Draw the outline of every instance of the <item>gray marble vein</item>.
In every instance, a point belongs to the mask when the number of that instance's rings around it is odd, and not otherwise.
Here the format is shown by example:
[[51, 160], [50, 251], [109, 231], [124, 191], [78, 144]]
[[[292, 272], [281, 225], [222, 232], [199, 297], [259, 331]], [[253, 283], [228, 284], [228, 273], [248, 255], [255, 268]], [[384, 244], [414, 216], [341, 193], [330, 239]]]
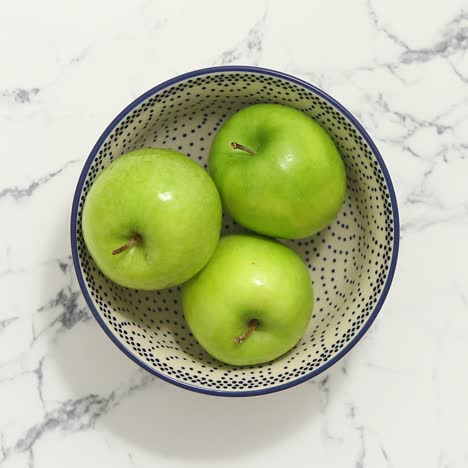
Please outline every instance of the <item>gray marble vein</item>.
[[37, 189], [46, 184], [51, 180], [61, 174], [69, 167], [80, 161], [76, 159], [67, 162], [59, 169], [55, 171], [51, 172], [32, 181], [28, 186], [24, 187], [12, 186], [14, 187], [6, 187], [0, 190], [0, 200], [7, 197], [10, 197], [16, 201], [26, 197], [30, 197], [34, 194]]
[[28, 468], [33, 468], [35, 467], [35, 463], [34, 452], [32, 448], [28, 450]]
[[468, 76], [466, 76], [460, 72], [456, 66], [451, 62], [453, 61], [449, 61], [449, 63], [452, 69], [459, 79], [466, 84], [468, 84]]
[[45, 405], [43, 393], [43, 371], [44, 357], [42, 357], [39, 361], [38, 365], [37, 366], [34, 370], [34, 372], [37, 378], [37, 385], [38, 395], [42, 405], [45, 409]]
[[319, 380], [319, 386], [322, 397], [321, 402], [322, 400], [322, 405], [324, 409], [328, 406], [329, 402], [330, 394], [329, 381], [329, 377], [328, 375], [323, 378], [323, 379]]
[[134, 382], [130, 382], [128, 386], [116, 390], [107, 395], [90, 394], [80, 398], [63, 401], [53, 410], [46, 411], [41, 421], [28, 428], [11, 446], [7, 447], [3, 444], [3, 438], [0, 438], [2, 458], [0, 461], [6, 461], [13, 453], [28, 453], [29, 459], [34, 461], [34, 449], [37, 443], [47, 434], [58, 431], [69, 432], [85, 431], [94, 427], [97, 421], [118, 405], [125, 399], [131, 397], [136, 392], [143, 389], [156, 380], [151, 375], [141, 372], [139, 378]]
[[14, 316], [6, 319], [0, 320], [0, 334], [8, 327], [13, 323], [17, 321], [19, 318], [18, 316]]
[[82, 62], [84, 58], [85, 59], [89, 52], [90, 48], [89, 46], [84, 48], [81, 51], [71, 59], [69, 63], [72, 64], [76, 64]]
[[419, 182], [404, 200], [405, 204], [413, 205], [428, 204], [441, 208], [441, 206], [434, 197], [434, 194], [429, 191], [427, 187], [427, 182], [430, 176], [433, 174], [436, 167], [436, 163], [432, 162], [428, 168], [424, 172]]
[[348, 407], [347, 417], [351, 423], [353, 428], [356, 432], [358, 436], [358, 451], [356, 460], [354, 464], [356, 468], [364, 468], [366, 457], [366, 443], [365, 430], [364, 426], [357, 421], [357, 412], [355, 404], [349, 402]]
[[420, 130], [422, 128], [434, 128], [439, 136], [440, 135], [451, 130], [451, 126], [438, 123], [437, 120], [427, 120], [418, 118], [408, 113], [394, 110], [381, 92], [379, 93], [376, 100], [374, 102], [378, 108], [396, 118], [400, 122], [401, 128], [406, 129], [406, 134], [404, 138], [408, 138], [414, 135], [416, 131]]
[[25, 268], [11, 268], [9, 267], [2, 270], [0, 270], [0, 278], [9, 275], [16, 275], [21, 274], [26, 272], [28, 270]]
[[[72, 260], [70, 255], [65, 256], [57, 258], [50, 258], [46, 260], [35, 263], [22, 267], [9, 266], [0, 271], [0, 277], [4, 276], [13, 275], [19, 276], [25, 273], [47, 267], [58, 265], [60, 269], [64, 275], [69, 275], [73, 268]], [[65, 276], [71, 281], [74, 282], [74, 280], [71, 280], [69, 276]], [[7, 264], [9, 259], [9, 255], [7, 254]]]
[[366, 447], [364, 429], [361, 425], [355, 429], [358, 431], [359, 437], [360, 446], [356, 462], [355, 463], [355, 468], [364, 468], [365, 461], [366, 455]]
[[442, 213], [436, 216], [430, 218], [424, 219], [411, 219], [407, 221], [403, 221], [401, 224], [401, 234], [407, 234], [408, 232], [415, 233], [421, 232], [433, 227], [438, 226], [445, 224], [450, 224], [468, 220], [468, 204], [462, 210], [453, 214], [446, 215]]
[[446, 26], [442, 34], [442, 38], [436, 41], [431, 47], [415, 49], [411, 47], [397, 35], [387, 27], [383, 25], [373, 6], [373, 0], [367, 0], [367, 6], [371, 20], [376, 29], [384, 33], [390, 40], [404, 50], [399, 59], [400, 63], [407, 64], [423, 63], [438, 57], [448, 57], [457, 52], [461, 52], [465, 51], [468, 45], [468, 12], [462, 11], [453, 18]]
[[380, 446], [380, 450], [384, 459], [387, 463], [388, 464], [390, 463], [390, 459], [388, 454], [384, 447], [382, 446]]
[[23, 436], [17, 441], [12, 449], [16, 451], [22, 452], [31, 450], [37, 442], [45, 433], [59, 429], [70, 431], [84, 430], [92, 426], [99, 417], [103, 415], [112, 403], [114, 399], [113, 393], [107, 397], [103, 397], [98, 395], [91, 395], [75, 400], [69, 400], [64, 402], [56, 409], [46, 413], [44, 419], [39, 423], [29, 428]]
[[457, 52], [464, 52], [468, 45], [468, 12], [462, 11], [447, 25], [442, 35], [442, 39], [438, 41], [429, 48], [413, 49], [409, 47], [401, 41], [399, 42], [406, 48], [400, 60], [404, 63], [426, 62], [436, 57], [448, 57]]
[[57, 291], [55, 296], [46, 303], [37, 309], [37, 314], [45, 314], [49, 313], [53, 310], [58, 310], [59, 312], [47, 325], [38, 332], [33, 320], [32, 325], [32, 344], [51, 330], [55, 340], [61, 334], [73, 328], [79, 323], [87, 321], [91, 319], [91, 315], [86, 305], [78, 288], [71, 263], [71, 256], [64, 259], [60, 259], [55, 262], [63, 273], [66, 279], [66, 285]]
[[4, 434], [1, 430], [0, 432], [0, 454], [1, 456], [0, 461], [3, 461], [6, 457], [7, 455], [4, 443]]
[[260, 20], [255, 23], [249, 31], [246, 37], [232, 48], [222, 53], [215, 61], [215, 65], [223, 65], [239, 63], [241, 59], [246, 60], [254, 65], [258, 65], [262, 53], [264, 32], [267, 16], [267, 9]]
[[45, 305], [39, 308], [37, 312], [43, 312], [51, 308], [60, 307], [63, 311], [55, 321], [51, 325], [59, 322], [65, 329], [69, 329], [76, 325], [80, 321], [89, 317], [89, 313], [87, 309], [82, 307], [77, 300], [82, 297], [79, 291], [72, 291], [70, 287], [60, 289], [55, 298]]
[[3, 97], [11, 100], [14, 102], [22, 104], [30, 103], [33, 98], [40, 92], [40, 88], [23, 89], [25, 88], [17, 88], [13, 89], [9, 89], [5, 90], [1, 93]]

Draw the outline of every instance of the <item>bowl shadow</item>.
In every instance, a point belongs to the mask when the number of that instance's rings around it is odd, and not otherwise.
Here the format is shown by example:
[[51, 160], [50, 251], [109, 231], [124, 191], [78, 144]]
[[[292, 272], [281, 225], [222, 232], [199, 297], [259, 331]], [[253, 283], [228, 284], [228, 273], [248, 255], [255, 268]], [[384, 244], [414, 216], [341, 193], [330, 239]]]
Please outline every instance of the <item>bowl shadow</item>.
[[[254, 397], [215, 397], [184, 390], [161, 380], [141, 369], [114, 346], [94, 319], [82, 299], [83, 306], [86, 312], [82, 321], [74, 325], [79, 327], [74, 337], [63, 334], [62, 340], [71, 340], [66, 346], [57, 346], [51, 342], [49, 354], [69, 391], [69, 398], [78, 399], [85, 397], [83, 389], [97, 388], [98, 397], [107, 398], [112, 403], [96, 416], [94, 425], [98, 431], [107, 431], [131, 446], [168, 457], [189, 460], [220, 460], [226, 457], [233, 458], [264, 450], [292, 436], [325, 410], [324, 399], [331, 402], [335, 393], [339, 390], [344, 375], [339, 364], [312, 380], [281, 392]], [[71, 263], [69, 269], [73, 289], [80, 290]], [[66, 230], [62, 225], [57, 232], [61, 237]], [[324, 390], [324, 381], [328, 387]]]
[[188, 460], [220, 460], [226, 457], [235, 458], [268, 449], [281, 441], [289, 438], [325, 411], [324, 400], [331, 403], [343, 380], [342, 366], [335, 366], [327, 372], [310, 381], [278, 393], [246, 398], [208, 396], [178, 388], [146, 373], [129, 360], [112, 345], [96, 323], [90, 322], [82, 332], [81, 339], [87, 346], [77, 346], [67, 354], [57, 353], [53, 356], [62, 377], [72, 394], [79, 398], [81, 389], [90, 387], [94, 383], [86, 381], [101, 375], [103, 367], [112, 368], [109, 378], [117, 381], [120, 375], [128, 376], [112, 391], [117, 397], [110, 406], [96, 421], [96, 429], [110, 432], [125, 443], [135, 448], [173, 458]]

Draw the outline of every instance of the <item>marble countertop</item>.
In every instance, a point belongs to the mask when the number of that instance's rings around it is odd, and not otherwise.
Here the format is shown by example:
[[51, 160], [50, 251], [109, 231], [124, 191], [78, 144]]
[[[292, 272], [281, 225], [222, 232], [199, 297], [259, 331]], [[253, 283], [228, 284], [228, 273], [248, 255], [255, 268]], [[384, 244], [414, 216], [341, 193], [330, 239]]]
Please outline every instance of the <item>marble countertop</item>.
[[[468, 374], [465, 363], [468, 352], [468, 248], [468, 5], [467, 1], [385, 0], [268, 2], [160, 1], [47, 1], [35, 2], [5, 2], [0, 14], [0, 153], [0, 464], [1, 468], [148, 467], [279, 467], [283, 466], [451, 468], [468, 467]], [[204, 396], [180, 389], [147, 375], [114, 347], [91, 316], [81, 294], [71, 264], [68, 226], [73, 192], [80, 170], [91, 148], [111, 119], [130, 101], [159, 82], [192, 69], [231, 63], [257, 65], [284, 71], [314, 83], [338, 99], [358, 117], [377, 142], [392, 176], [399, 201], [402, 225], [400, 255], [395, 281], [380, 315], [368, 334], [343, 360], [316, 379], [287, 391], [257, 398], [227, 399]]]

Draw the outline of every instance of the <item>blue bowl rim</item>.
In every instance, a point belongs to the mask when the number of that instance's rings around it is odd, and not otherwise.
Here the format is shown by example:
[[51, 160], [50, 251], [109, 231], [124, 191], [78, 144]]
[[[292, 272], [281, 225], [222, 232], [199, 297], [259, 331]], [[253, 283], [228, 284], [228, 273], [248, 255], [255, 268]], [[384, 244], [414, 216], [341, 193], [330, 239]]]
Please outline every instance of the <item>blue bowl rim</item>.
[[[229, 397], [256, 396], [277, 392], [297, 385], [317, 376], [335, 364], [349, 352], [365, 334], [376, 318], [384, 303], [393, 280], [399, 251], [400, 227], [398, 207], [395, 191], [389, 172], [379, 151], [369, 135], [357, 119], [342, 105], [326, 93], [310, 83], [285, 73], [260, 67], [235, 65], [219, 66], [200, 69], [185, 73], [168, 80], [152, 88], [137, 98], [117, 115], [103, 132], [89, 155], [81, 172], [74, 195], [71, 216], [71, 244], [72, 256], [76, 275], [82, 292], [89, 307], [95, 318], [104, 331], [112, 341], [124, 354], [141, 367], [152, 374], [166, 381], [182, 388], [204, 394]], [[393, 250], [389, 272], [381, 295], [370, 316], [362, 328], [352, 340], [332, 358], [321, 366], [307, 374], [286, 383], [265, 389], [242, 391], [237, 392], [218, 389], [209, 389], [181, 382], [157, 371], [134, 355], [121, 343], [103, 320], [93, 303], [86, 286], [80, 269], [77, 244], [76, 227], [80, 195], [89, 169], [99, 149], [107, 137], [123, 118], [149, 97], [173, 85], [191, 78], [209, 74], [225, 72], [246, 72], [275, 77], [303, 87], [315, 93], [341, 112], [351, 121], [372, 150], [383, 173], [390, 195], [393, 216], [394, 228]]]

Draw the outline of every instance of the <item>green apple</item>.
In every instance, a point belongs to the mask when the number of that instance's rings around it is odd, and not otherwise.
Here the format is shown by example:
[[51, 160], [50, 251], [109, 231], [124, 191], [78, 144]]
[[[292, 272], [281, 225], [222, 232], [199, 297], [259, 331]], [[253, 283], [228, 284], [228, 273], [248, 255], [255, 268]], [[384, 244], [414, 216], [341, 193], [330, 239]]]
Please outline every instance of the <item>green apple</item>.
[[307, 269], [300, 257], [293, 251], [278, 241], [253, 235], [242, 234], [223, 237], [207, 265], [193, 278], [182, 287], [182, 301], [185, 317], [194, 336], [205, 350], [220, 361], [235, 365], [252, 365], [270, 361], [282, 355], [292, 348], [304, 334], [311, 316], [313, 305], [313, 292], [311, 280]]
[[327, 226], [337, 215], [344, 200], [346, 191], [346, 176], [344, 164], [334, 143], [322, 127], [303, 112], [286, 106], [275, 104], [258, 104], [242, 109], [227, 120], [217, 133], [211, 147], [209, 161], [209, 170], [219, 190], [224, 207], [239, 224], [259, 233], [276, 237], [294, 239], [310, 236]]
[[215, 185], [207, 173], [197, 164], [186, 156], [172, 150], [149, 148], [128, 153], [110, 164], [97, 178], [87, 195], [83, 209], [82, 224], [84, 240], [90, 253], [100, 270], [113, 281], [126, 287], [148, 290], [161, 289], [182, 283], [196, 274], [209, 260], [218, 242], [221, 228], [221, 202]]

